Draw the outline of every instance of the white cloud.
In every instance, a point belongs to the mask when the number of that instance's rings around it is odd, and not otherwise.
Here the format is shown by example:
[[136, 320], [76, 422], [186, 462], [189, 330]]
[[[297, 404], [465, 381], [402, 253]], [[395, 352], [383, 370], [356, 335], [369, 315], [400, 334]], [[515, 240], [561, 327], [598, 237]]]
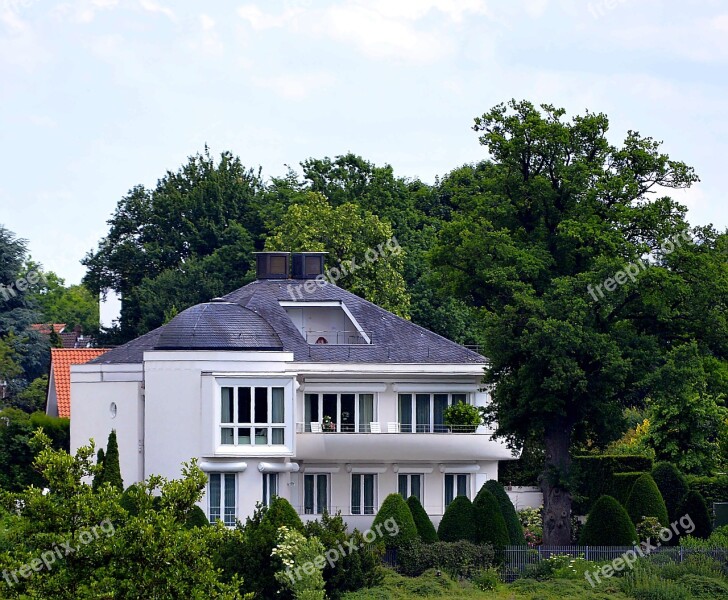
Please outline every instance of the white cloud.
[[253, 82], [260, 87], [268, 88], [285, 98], [296, 100], [301, 100], [307, 98], [315, 92], [319, 92], [331, 86], [335, 80], [331, 74], [320, 72], [319, 73], [299, 74], [286, 74], [270, 77], [262, 77], [254, 78]]
[[200, 14], [198, 20], [200, 31], [197, 41], [191, 43], [192, 47], [210, 55], [219, 56], [223, 54], [224, 49], [224, 45], [217, 32], [216, 25], [216, 21], [210, 16], [206, 14]]
[[174, 21], [176, 17], [173, 11], [169, 8], [161, 5], [157, 3], [152, 0], [139, 0], [140, 7], [146, 11], [152, 13], [157, 13], [162, 14]]
[[282, 13], [278, 14], [265, 13], [256, 5], [251, 4], [243, 6], [238, 9], [238, 15], [248, 22], [254, 30], [263, 30], [273, 28], [279, 28], [291, 25], [297, 17], [304, 13], [304, 7], [296, 7], [286, 8]]
[[66, 2], [58, 4], [51, 12], [62, 20], [66, 20], [82, 24], [87, 24], [93, 21], [97, 13], [103, 10], [108, 10], [116, 8], [119, 4], [119, 0], [79, 0], [75, 2]]

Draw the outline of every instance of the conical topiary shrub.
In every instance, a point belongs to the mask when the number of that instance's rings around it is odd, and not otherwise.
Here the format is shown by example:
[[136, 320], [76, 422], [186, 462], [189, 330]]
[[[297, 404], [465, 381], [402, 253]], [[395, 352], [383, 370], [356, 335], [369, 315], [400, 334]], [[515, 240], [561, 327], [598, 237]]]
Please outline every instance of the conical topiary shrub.
[[476, 542], [492, 544], [495, 548], [500, 548], [510, 545], [510, 540], [506, 523], [499, 504], [494, 495], [484, 488], [482, 488], [474, 500], [473, 505], [475, 513], [476, 531]]
[[[381, 531], [387, 533], [382, 537], [381, 541], [387, 549], [398, 548], [418, 538], [418, 533], [412, 513], [409, 508], [407, 503], [399, 493], [392, 493], [387, 496], [381, 506], [372, 524], [371, 531], [377, 531], [377, 525], [382, 524]], [[391, 523], [390, 519], [393, 519], [399, 530], [395, 536], [388, 533], [387, 522]]]
[[712, 520], [704, 498], [698, 491], [690, 491], [686, 494], [678, 509], [676, 519], [679, 523], [679, 519], [687, 515], [696, 528], [689, 534], [685, 531], [680, 532], [681, 535], [690, 535], [697, 538], [706, 539], [712, 534]]
[[92, 487], [93, 491], [97, 491], [103, 483], [103, 465], [105, 456], [103, 448], [99, 448], [97, 454], [97, 458], [96, 463], [100, 468], [97, 474], [94, 478], [92, 483]]
[[670, 523], [666, 506], [663, 498], [654, 480], [650, 474], [645, 473], [636, 480], [630, 493], [626, 506], [627, 512], [635, 525], [640, 523], [647, 517], [655, 517], [663, 527], [669, 526]]
[[440, 523], [437, 531], [440, 541], [451, 542], [463, 540], [469, 541], [474, 543], [478, 543], [477, 525], [474, 506], [466, 496], [457, 496], [447, 507]]
[[630, 546], [637, 542], [637, 534], [633, 523], [624, 507], [612, 497], [604, 495], [600, 497], [591, 509], [581, 533], [579, 541], [579, 545], [598, 546]]
[[425, 543], [433, 543], [438, 541], [438, 537], [433, 524], [417, 497], [411, 495], [407, 500], [407, 504], [411, 512], [420, 540]]
[[105, 455], [103, 459], [102, 476], [102, 484], [109, 483], [120, 492], [124, 492], [123, 482], [120, 470], [119, 452], [116, 433], [113, 429], [109, 435]]
[[[489, 491], [495, 498], [500, 508], [508, 533], [510, 544], [516, 546], [527, 546], [522, 524], [509, 497], [502, 484], [495, 480], [489, 480], [484, 485], [478, 494], [479, 495], [485, 490]], [[475, 497], [474, 504], [478, 504], [478, 496]]]
[[684, 477], [673, 464], [666, 462], [661, 462], [656, 464], [651, 473], [654, 480], [663, 497], [667, 510], [669, 519], [672, 522], [679, 518], [678, 511], [679, 507], [689, 490], [687, 483]]

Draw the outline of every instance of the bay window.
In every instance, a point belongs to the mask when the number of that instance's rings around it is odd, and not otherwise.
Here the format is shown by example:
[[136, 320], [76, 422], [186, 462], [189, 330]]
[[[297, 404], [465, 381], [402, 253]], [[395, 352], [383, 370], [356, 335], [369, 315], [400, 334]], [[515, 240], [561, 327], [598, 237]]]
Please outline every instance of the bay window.
[[285, 441], [285, 396], [283, 387], [262, 386], [221, 387], [221, 406], [220, 443], [225, 445], [260, 446], [283, 445]]

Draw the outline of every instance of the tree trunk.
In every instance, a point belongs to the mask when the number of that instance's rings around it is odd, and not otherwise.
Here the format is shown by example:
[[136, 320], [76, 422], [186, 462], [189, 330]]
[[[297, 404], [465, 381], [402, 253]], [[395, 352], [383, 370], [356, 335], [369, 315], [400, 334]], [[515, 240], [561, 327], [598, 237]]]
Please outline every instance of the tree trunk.
[[548, 546], [571, 545], [571, 493], [565, 486], [571, 463], [569, 452], [571, 435], [571, 427], [565, 420], [561, 420], [546, 429], [545, 436], [545, 449], [546, 453], [544, 471], [541, 476], [540, 484], [544, 499], [543, 524], [543, 543]]

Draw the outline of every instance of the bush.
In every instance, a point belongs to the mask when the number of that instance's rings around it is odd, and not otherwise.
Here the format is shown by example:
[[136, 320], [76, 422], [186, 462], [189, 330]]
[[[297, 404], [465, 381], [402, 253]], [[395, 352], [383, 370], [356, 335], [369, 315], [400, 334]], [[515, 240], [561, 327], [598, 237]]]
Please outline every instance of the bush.
[[[481, 489], [487, 489], [494, 496], [498, 503], [507, 528], [510, 544], [517, 546], [526, 546], [526, 541], [523, 527], [512, 503], [502, 484], [495, 480], [488, 480]], [[476, 495], [475, 503], [477, 504], [478, 499]]]
[[464, 540], [476, 543], [479, 537], [478, 534], [475, 510], [470, 500], [465, 496], [457, 496], [447, 507], [438, 528], [438, 536], [441, 541], [452, 542]]
[[491, 544], [496, 548], [502, 548], [510, 544], [508, 530], [499, 505], [494, 495], [484, 488], [482, 488], [473, 503], [473, 508], [475, 513], [476, 537], [475, 541], [478, 543], [487, 543]]
[[714, 477], [709, 477], [687, 476], [687, 481], [689, 489], [699, 492], [704, 498], [706, 502], [709, 506], [716, 502], [728, 502], [728, 475], [722, 475]]
[[574, 457], [572, 467], [576, 486], [575, 490], [573, 511], [578, 514], [587, 514], [596, 500], [603, 495], [610, 495], [614, 493], [612, 489], [613, 475], [617, 473], [634, 472], [651, 472], [654, 463], [650, 457], [631, 455], [601, 455], [599, 456], [584, 456]]
[[679, 518], [678, 509], [689, 489], [685, 478], [677, 469], [673, 464], [666, 462], [657, 463], [651, 473], [656, 484], [662, 495], [667, 508], [668, 516], [671, 522]]
[[195, 505], [190, 510], [187, 515], [185, 522], [185, 526], [187, 529], [191, 529], [199, 527], [204, 527], [210, 525], [210, 523], [207, 517], [204, 512], [199, 506]]
[[391, 519], [396, 523], [399, 529], [398, 533], [394, 536], [388, 535], [383, 537], [381, 541], [387, 549], [398, 548], [418, 537], [417, 529], [411, 512], [404, 498], [398, 493], [393, 493], [388, 495], [385, 499], [376, 515], [372, 525], [372, 531], [376, 531], [377, 525], [381, 524], [384, 528], [385, 523]]
[[649, 571], [637, 568], [632, 572], [625, 575], [621, 582], [622, 591], [630, 597], [639, 600], [693, 600], [689, 590], [681, 585], [672, 581], [662, 579], [657, 575]]
[[411, 577], [417, 577], [429, 569], [440, 569], [453, 577], [469, 577], [475, 572], [491, 567], [494, 563], [494, 551], [491, 545], [477, 545], [466, 541], [450, 542], [441, 541], [431, 544], [425, 544], [417, 540], [401, 548], [398, 552], [398, 572]]
[[437, 533], [432, 522], [418, 499], [414, 496], [410, 496], [407, 500], [407, 504], [411, 512], [417, 531], [420, 540], [426, 543], [433, 543], [438, 541]]
[[678, 509], [678, 518], [687, 515], [691, 519], [695, 526], [695, 530], [690, 533], [691, 536], [702, 539], [706, 539], [712, 534], [712, 519], [708, 510], [704, 499], [700, 493], [690, 490], [684, 498]]
[[496, 589], [500, 582], [500, 577], [498, 571], [494, 568], [489, 568], [489, 569], [478, 571], [473, 575], [471, 581], [476, 588], [482, 591], [492, 591]]
[[610, 496], [603, 496], [597, 500], [588, 516], [579, 541], [580, 545], [599, 546], [605, 545], [630, 546], [637, 540], [636, 530], [625, 508]]
[[614, 473], [612, 481], [612, 492], [610, 495], [616, 499], [624, 506], [627, 502], [633, 486], [637, 479], [645, 473], [640, 472], [634, 472], [630, 473]]
[[663, 527], [669, 526], [670, 522], [666, 506], [661, 494], [656, 484], [651, 475], [647, 474], [642, 474], [634, 484], [628, 500], [626, 506], [627, 511], [634, 524], [640, 523], [646, 517], [656, 517]]

